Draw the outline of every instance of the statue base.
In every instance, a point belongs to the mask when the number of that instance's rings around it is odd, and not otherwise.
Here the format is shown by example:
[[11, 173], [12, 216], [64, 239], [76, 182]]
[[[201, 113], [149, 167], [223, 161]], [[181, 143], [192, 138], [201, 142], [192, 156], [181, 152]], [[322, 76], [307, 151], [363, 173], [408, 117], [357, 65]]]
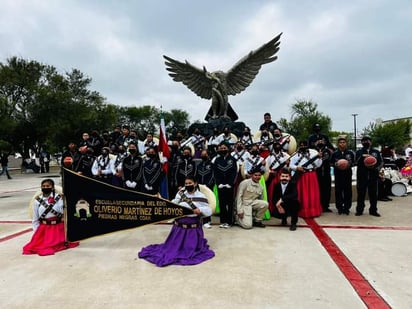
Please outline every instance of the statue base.
[[194, 123], [190, 125], [187, 132], [189, 136], [192, 135], [195, 129], [199, 127], [201, 134], [207, 138], [213, 135], [213, 131], [216, 127], [220, 133], [218, 134], [223, 133], [223, 129], [226, 127], [230, 128], [231, 133], [235, 134], [237, 137], [242, 136], [245, 127], [246, 127], [245, 123], [241, 122], [235, 122], [227, 118], [222, 118], [212, 119], [210, 118], [208, 123]]

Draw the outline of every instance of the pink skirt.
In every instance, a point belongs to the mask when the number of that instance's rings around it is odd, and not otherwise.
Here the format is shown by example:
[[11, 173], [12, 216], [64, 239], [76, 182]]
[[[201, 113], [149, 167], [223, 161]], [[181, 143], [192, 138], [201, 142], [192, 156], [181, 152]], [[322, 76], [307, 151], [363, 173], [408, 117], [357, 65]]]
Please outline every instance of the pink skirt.
[[319, 217], [322, 212], [322, 208], [320, 200], [320, 195], [318, 182], [316, 172], [312, 170], [311, 172], [307, 172], [301, 175], [297, 182], [298, 198], [301, 206], [300, 210], [298, 214], [300, 218], [308, 218]]
[[64, 222], [61, 222], [53, 225], [41, 224], [34, 233], [30, 242], [23, 247], [23, 254], [37, 254], [41, 256], [52, 255], [56, 252], [75, 247], [79, 245], [79, 242], [65, 242]]

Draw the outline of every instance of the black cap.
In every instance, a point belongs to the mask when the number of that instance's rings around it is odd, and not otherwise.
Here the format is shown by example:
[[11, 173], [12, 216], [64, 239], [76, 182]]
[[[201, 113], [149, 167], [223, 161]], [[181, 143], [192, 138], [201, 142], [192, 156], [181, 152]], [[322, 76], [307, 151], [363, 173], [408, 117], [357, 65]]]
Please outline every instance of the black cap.
[[371, 141], [371, 137], [367, 136], [363, 136], [361, 140], [361, 142], [369, 140], [370, 141]]

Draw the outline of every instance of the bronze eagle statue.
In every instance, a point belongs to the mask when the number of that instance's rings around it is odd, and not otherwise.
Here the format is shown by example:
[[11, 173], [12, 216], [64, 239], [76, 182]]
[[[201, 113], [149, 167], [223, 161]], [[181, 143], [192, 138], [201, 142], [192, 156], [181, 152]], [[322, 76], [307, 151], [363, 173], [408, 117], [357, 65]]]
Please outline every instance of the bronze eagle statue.
[[236, 114], [231, 107], [228, 101], [228, 96], [239, 94], [250, 85], [258, 73], [262, 65], [268, 63], [275, 61], [277, 58], [276, 54], [279, 49], [281, 33], [280, 34], [257, 49], [251, 52], [241, 59], [226, 73], [222, 71], [208, 72], [205, 66], [201, 69], [191, 64], [187, 61], [181, 62], [164, 55], [166, 69], [174, 81], [181, 82], [197, 95], [202, 98], [207, 99], [212, 99], [212, 105], [208, 113], [205, 118], [205, 120], [222, 118], [234, 121], [238, 119]]

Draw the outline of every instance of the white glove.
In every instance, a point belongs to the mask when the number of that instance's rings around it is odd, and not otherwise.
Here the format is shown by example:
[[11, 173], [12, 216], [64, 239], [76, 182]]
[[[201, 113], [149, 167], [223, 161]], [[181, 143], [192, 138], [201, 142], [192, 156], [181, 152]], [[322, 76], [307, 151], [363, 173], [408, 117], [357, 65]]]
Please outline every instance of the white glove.
[[136, 187], [137, 183], [135, 182], [131, 182], [131, 187], [134, 188]]
[[128, 179], [125, 183], [127, 187], [131, 187], [131, 183]]
[[226, 186], [222, 184], [219, 184], [218, 187], [220, 189]]
[[225, 185], [225, 186], [230, 189], [232, 187], [228, 184]]
[[168, 161], [167, 157], [161, 157], [163, 158], [159, 161], [163, 164], [166, 163], [167, 161], [168, 163]]
[[148, 190], [150, 190], [150, 186], [147, 184], [145, 184], [145, 188]]

